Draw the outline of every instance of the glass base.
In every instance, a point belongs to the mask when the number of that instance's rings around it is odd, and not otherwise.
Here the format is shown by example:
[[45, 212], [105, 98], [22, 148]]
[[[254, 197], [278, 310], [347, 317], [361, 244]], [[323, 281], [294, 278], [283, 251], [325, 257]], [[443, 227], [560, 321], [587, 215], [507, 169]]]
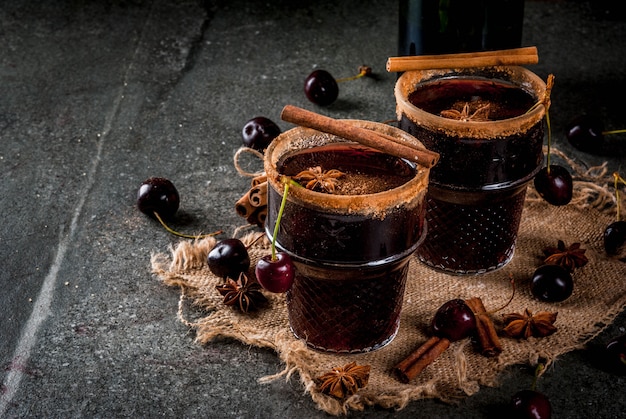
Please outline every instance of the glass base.
[[344, 350], [332, 348], [328, 348], [316, 345], [306, 339], [306, 336], [299, 336], [297, 332], [293, 328], [289, 327], [296, 338], [302, 340], [306, 343], [308, 347], [314, 350], [325, 352], [341, 354], [354, 354], [367, 353], [379, 350], [386, 346], [392, 342], [396, 336], [399, 330], [399, 318], [394, 333], [384, 340], [379, 343], [370, 347], [350, 350]]
[[[427, 197], [427, 215], [428, 233], [426, 239], [416, 252], [420, 261], [426, 265], [438, 270], [457, 275], [470, 275], [481, 274], [498, 269], [506, 265], [513, 257], [517, 235], [524, 205], [526, 185], [512, 194], [507, 190], [494, 194], [487, 202], [464, 204], [460, 198], [457, 202], [441, 199], [429, 193]], [[457, 198], [464, 195], [458, 194]]]

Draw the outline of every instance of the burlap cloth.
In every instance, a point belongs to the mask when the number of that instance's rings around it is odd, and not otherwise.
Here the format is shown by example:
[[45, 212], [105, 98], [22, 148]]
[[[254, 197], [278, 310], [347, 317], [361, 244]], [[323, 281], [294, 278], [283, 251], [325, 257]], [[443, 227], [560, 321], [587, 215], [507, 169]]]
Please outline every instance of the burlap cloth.
[[[452, 276], [426, 268], [416, 259], [411, 260], [399, 333], [389, 345], [373, 353], [353, 355], [333, 355], [310, 350], [290, 333], [284, 295], [266, 294], [270, 301], [270, 307], [249, 316], [225, 305], [214, 286], [223, 281], [211, 274], [206, 265], [206, 256], [216, 241], [210, 238], [195, 242], [185, 241], [171, 249], [171, 254], [152, 254], [153, 273], [166, 285], [180, 288], [181, 296], [178, 312], [181, 321], [195, 330], [197, 343], [205, 344], [218, 337], [232, 338], [245, 344], [273, 349], [284, 364], [284, 370], [273, 376], [258, 378], [263, 382], [283, 377], [287, 379], [297, 374], [304, 388], [321, 410], [337, 416], [375, 404], [385, 408], [403, 409], [412, 399], [433, 398], [450, 401], [477, 393], [481, 385], [496, 386], [499, 371], [512, 364], [544, 362], [548, 364], [561, 354], [581, 347], [610, 324], [626, 305], [626, 263], [607, 257], [603, 248], [602, 234], [606, 226], [615, 219], [615, 199], [610, 176], [603, 167], [585, 171], [580, 167], [574, 167], [578, 173], [573, 202], [565, 207], [554, 207], [544, 203], [533, 189], [529, 188], [514, 257], [510, 263], [498, 271], [476, 276]], [[440, 357], [409, 384], [402, 384], [391, 373], [392, 367], [428, 338], [430, 321], [437, 308], [449, 299], [480, 297], [488, 310], [500, 307], [512, 296], [511, 277], [516, 281], [516, 293], [510, 305], [494, 316], [498, 329], [501, 313], [522, 312], [527, 308], [534, 312], [545, 310], [558, 312], [556, 333], [548, 337], [519, 340], [502, 337], [503, 351], [497, 358], [487, 358], [478, 354], [474, 345], [469, 339], [453, 343]], [[560, 238], [568, 245], [579, 241], [587, 250], [588, 264], [574, 273], [575, 288], [572, 296], [562, 303], [543, 303], [533, 298], [529, 290], [530, 276], [542, 262], [543, 248], [555, 245]], [[368, 385], [346, 400], [339, 400], [318, 392], [314, 379], [336, 366], [342, 366], [351, 361], [372, 366]], [[252, 265], [269, 250], [268, 242], [261, 240], [250, 249]], [[242, 236], [243, 242], [250, 242], [258, 232]]]

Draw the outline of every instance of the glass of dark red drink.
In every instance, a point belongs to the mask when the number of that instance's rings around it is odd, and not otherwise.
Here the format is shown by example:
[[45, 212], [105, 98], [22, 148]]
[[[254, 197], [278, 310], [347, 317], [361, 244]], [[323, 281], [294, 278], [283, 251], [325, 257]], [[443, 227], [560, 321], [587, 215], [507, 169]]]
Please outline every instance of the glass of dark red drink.
[[[425, 234], [425, 197], [430, 169], [332, 135], [305, 128], [298, 127], [283, 133], [271, 143], [265, 154], [265, 169], [268, 176], [268, 215], [266, 225], [267, 236], [271, 238], [282, 198], [285, 179], [297, 179], [297, 174], [310, 168], [320, 167], [323, 171], [338, 170], [343, 174], [334, 185], [332, 193], [317, 185], [306, 188], [306, 183], [290, 187], [276, 240], [277, 247], [291, 256], [296, 268], [296, 279], [286, 298], [290, 325], [295, 336], [306, 341], [308, 346], [319, 350], [342, 353], [359, 353], [377, 349], [392, 341], [398, 330], [409, 261]], [[387, 125], [364, 121], [348, 121], [409, 142], [418, 143], [413, 137], [399, 129]]]
[[404, 73], [397, 81], [395, 92], [400, 127], [420, 140], [428, 149], [440, 153], [440, 161], [431, 171], [427, 199], [427, 215], [428, 235], [417, 253], [420, 260], [430, 267], [456, 274], [477, 274], [500, 268], [510, 261], [513, 256], [528, 183], [540, 169], [543, 159], [542, 147], [544, 135], [543, 120], [545, 109], [543, 105], [533, 106], [545, 96], [545, 83], [533, 73], [523, 67], [490, 67], [482, 68], [412, 71]]

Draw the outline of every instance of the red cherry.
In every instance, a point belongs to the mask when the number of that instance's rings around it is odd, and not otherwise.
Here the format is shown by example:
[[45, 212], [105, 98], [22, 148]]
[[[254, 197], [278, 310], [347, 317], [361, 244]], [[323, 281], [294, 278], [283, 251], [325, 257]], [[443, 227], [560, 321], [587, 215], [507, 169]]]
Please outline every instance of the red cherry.
[[140, 187], [137, 194], [137, 206], [140, 211], [151, 217], [155, 217], [155, 212], [163, 219], [172, 219], [179, 207], [180, 199], [178, 192], [173, 183], [169, 179], [158, 177], [151, 177], [143, 182]]
[[511, 407], [514, 418], [523, 419], [551, 419], [552, 409], [549, 399], [543, 394], [534, 390], [521, 390], [514, 395], [511, 400]]
[[242, 130], [243, 145], [260, 151], [264, 151], [272, 140], [281, 134], [281, 130], [276, 123], [265, 117], [259, 116], [247, 121]]
[[626, 257], [626, 221], [620, 220], [612, 223], [607, 226], [603, 234], [604, 246], [606, 253], [613, 256], [617, 256], [622, 258]]
[[212, 273], [222, 278], [230, 277], [232, 279], [238, 278], [241, 272], [246, 272], [250, 266], [250, 258], [246, 247], [239, 239], [233, 238], [220, 240], [208, 254], [207, 259], [208, 266]]
[[333, 103], [338, 97], [339, 90], [337, 82], [333, 76], [328, 72], [324, 70], [319, 69], [312, 72], [305, 80], [304, 90], [307, 98], [312, 102], [320, 106], [327, 106]]
[[283, 293], [289, 290], [294, 282], [295, 272], [295, 268], [288, 254], [281, 252], [276, 252], [274, 260], [271, 255], [267, 255], [258, 260], [255, 270], [257, 280], [262, 287], [268, 291], [275, 293]]
[[476, 321], [474, 313], [467, 305], [464, 300], [458, 299], [453, 299], [443, 304], [436, 313], [432, 321], [432, 327], [436, 336], [446, 338], [451, 341], [456, 341], [469, 336], [475, 332], [476, 328]]
[[537, 298], [542, 301], [549, 302], [560, 302], [565, 300], [572, 295], [574, 287], [573, 279], [571, 275], [566, 269], [559, 265], [551, 265], [543, 265], [536, 269], [531, 280], [531, 293]]
[[607, 364], [610, 364], [611, 370], [618, 374], [626, 375], [626, 334], [617, 337], [611, 340], [606, 346], [607, 360]]
[[582, 151], [592, 152], [601, 150], [604, 143], [604, 127], [601, 120], [594, 116], [584, 114], [577, 117], [570, 122], [566, 128], [566, 136], [568, 140], [573, 146]]
[[566, 205], [571, 201], [573, 193], [573, 181], [571, 175], [567, 169], [559, 165], [550, 165], [541, 169], [535, 177], [534, 182], [535, 188], [542, 198], [552, 205], [559, 206]]

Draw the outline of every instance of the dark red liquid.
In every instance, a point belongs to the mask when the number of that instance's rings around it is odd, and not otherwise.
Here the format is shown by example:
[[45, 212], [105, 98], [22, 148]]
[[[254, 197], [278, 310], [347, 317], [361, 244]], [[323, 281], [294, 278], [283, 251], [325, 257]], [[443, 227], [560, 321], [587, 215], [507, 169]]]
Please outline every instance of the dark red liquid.
[[[409, 259], [422, 235], [424, 218], [424, 204], [393, 206], [387, 210], [384, 217], [350, 212], [347, 208], [339, 212], [287, 200], [277, 239], [277, 246], [291, 255], [296, 267], [296, 279], [287, 296], [290, 325], [295, 335], [314, 348], [337, 352], [361, 352], [376, 349], [392, 340], [398, 328]], [[279, 172], [292, 176], [312, 166], [321, 166], [324, 170], [337, 169], [349, 175], [355, 174], [375, 181], [385, 179], [383, 190], [405, 184], [416, 175], [414, 164], [361, 146], [334, 144], [289, 155], [279, 163]], [[274, 225], [281, 197], [272, 187], [268, 189], [268, 233]], [[379, 191], [381, 182], [371, 182], [378, 185], [372, 191]]]
[[[312, 167], [320, 166], [324, 172], [335, 168], [345, 174], [337, 180], [337, 187], [334, 193], [344, 195], [355, 195], [376, 193], [395, 188], [400, 186], [415, 176], [415, 167], [403, 160], [377, 151], [367, 147], [353, 144], [347, 145], [330, 144], [329, 145], [307, 149], [286, 156], [278, 164], [279, 172], [292, 177]], [[324, 191], [319, 188], [315, 188], [316, 191]], [[304, 187], [307, 182], [302, 182]]]
[[440, 115], [443, 110], [455, 109], [461, 110], [466, 103], [471, 110], [488, 105], [488, 120], [501, 120], [516, 117], [526, 113], [536, 101], [534, 97], [524, 90], [511, 83], [486, 79], [475, 79], [452, 78], [422, 83], [409, 96], [409, 101], [417, 107], [435, 115]]

